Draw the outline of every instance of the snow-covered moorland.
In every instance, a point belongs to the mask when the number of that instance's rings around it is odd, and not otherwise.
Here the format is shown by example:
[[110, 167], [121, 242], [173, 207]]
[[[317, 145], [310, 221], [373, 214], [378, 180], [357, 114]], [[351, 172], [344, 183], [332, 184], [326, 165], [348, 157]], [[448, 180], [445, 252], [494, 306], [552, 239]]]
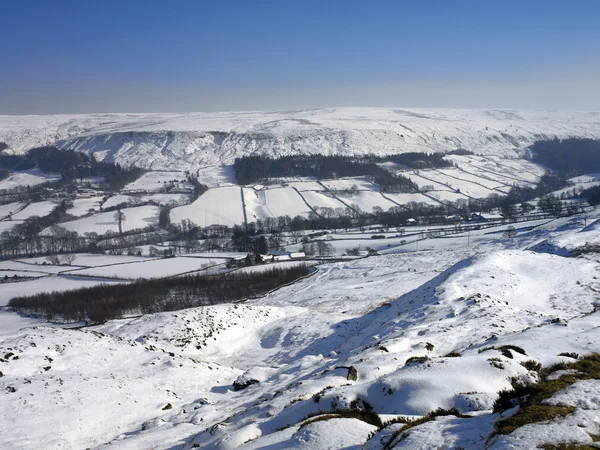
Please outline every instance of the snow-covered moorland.
[[332, 108], [300, 111], [170, 114], [112, 114], [33, 116], [0, 116], [0, 142], [6, 142], [14, 152], [22, 152], [36, 146], [52, 144], [92, 154], [98, 159], [123, 165], [135, 165], [154, 170], [189, 170], [200, 173], [205, 183], [215, 185], [220, 180], [232, 178], [230, 173], [223, 169], [237, 157], [250, 154], [261, 154], [273, 157], [292, 154], [387, 154], [410, 151], [435, 152], [465, 148], [487, 156], [517, 157], [523, 155], [527, 146], [537, 140], [558, 137], [600, 137], [600, 123], [596, 112], [578, 111], [473, 110], [372, 108]]
[[[0, 142], [8, 143], [7, 153], [20, 153], [43, 143], [93, 154], [97, 160], [153, 169], [121, 189], [88, 192], [84, 179], [64, 215], [59, 209], [59, 189], [33, 202], [18, 192], [60, 177], [32, 171], [12, 174], [2, 183], [17, 188], [0, 208], [0, 231], [19, 229], [34, 217], [55, 214], [65, 231], [76, 231], [82, 239], [70, 254], [67, 246], [55, 246], [56, 254], [19, 252], [24, 238], [7, 234], [13, 245], [0, 263], [0, 449], [555, 449], [561, 444], [595, 445], [600, 435], [600, 212], [582, 204], [572, 215], [557, 218], [548, 214], [519, 215], [515, 223], [498, 220], [496, 209], [484, 217], [452, 217], [454, 205], [506, 194], [513, 186], [535, 187], [546, 169], [526, 159], [528, 146], [537, 140], [569, 136], [600, 138], [600, 121], [596, 112], [339, 108], [304, 111], [221, 113], [220, 114], [105, 114], [80, 116], [0, 116]], [[9, 300], [31, 294], [49, 293], [53, 302], [61, 296], [54, 292], [76, 288], [111, 285], [95, 291], [115, 292], [140, 278], [172, 277], [176, 282], [187, 274], [257, 273], [274, 267], [315, 266], [308, 275], [260, 297], [234, 303], [134, 316], [140, 309], [130, 309], [122, 318], [90, 326], [85, 324], [46, 324], [43, 317], [20, 316], [7, 307]], [[456, 165], [414, 169], [389, 161], [380, 166], [409, 178], [419, 186], [419, 192], [391, 193], [362, 176], [318, 180], [302, 176], [252, 181], [260, 184], [237, 186], [231, 165], [237, 156], [319, 154], [328, 156], [469, 150], [445, 156]], [[278, 231], [279, 217], [373, 217], [390, 209], [418, 214], [418, 203], [447, 208], [439, 224], [383, 226], [385, 223]], [[271, 248], [293, 252], [324, 246], [332, 259], [284, 261], [248, 267], [244, 247], [231, 246], [221, 225], [257, 225]], [[573, 192], [599, 184], [598, 173], [571, 179], [571, 184], [555, 192], [568, 202], [578, 202]], [[70, 235], [44, 222], [40, 236], [59, 240]], [[111, 233], [99, 246], [82, 246], [96, 234]], [[193, 177], [211, 188], [196, 198]], [[210, 228], [186, 241], [192, 224]], [[95, 300], [109, 305], [119, 296], [112, 294]], [[170, 231], [169, 223], [184, 224], [180, 234]], [[91, 296], [77, 295], [79, 301], [91, 302]]]
[[[512, 239], [497, 234], [456, 235], [444, 245], [434, 245], [445, 238], [423, 240], [425, 251], [396, 253], [321, 265], [314, 275], [259, 299], [237, 304], [211, 306], [124, 319], [78, 330], [38, 326], [0, 332], [0, 387], [3, 391], [0, 443], [7, 448], [72, 448], [166, 449], [217, 448], [400, 448], [531, 449], [541, 445], [574, 442], [591, 445], [600, 432], [597, 396], [600, 379], [574, 374], [567, 364], [561, 372], [539, 372], [539, 367], [575, 362], [577, 357], [600, 351], [600, 262], [595, 252], [571, 258], [567, 254], [582, 243], [598, 243], [600, 213], [593, 211], [583, 215], [541, 222], [533, 229], [522, 228]], [[522, 411], [534, 407], [551, 415], [524, 419], [519, 408], [493, 410], [499, 392], [520, 381], [524, 384], [563, 376], [575, 377], [535, 405], [521, 404]], [[511, 432], [501, 420], [521, 421]]]

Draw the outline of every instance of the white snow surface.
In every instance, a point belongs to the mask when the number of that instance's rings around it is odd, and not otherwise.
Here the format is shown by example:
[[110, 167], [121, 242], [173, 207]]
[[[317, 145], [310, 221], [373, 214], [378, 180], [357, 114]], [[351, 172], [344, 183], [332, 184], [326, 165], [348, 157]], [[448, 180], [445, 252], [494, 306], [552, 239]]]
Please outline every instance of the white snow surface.
[[28, 171], [16, 172], [12, 172], [9, 177], [1, 181], [0, 182], [0, 190], [11, 189], [17, 187], [33, 186], [48, 182], [52, 182], [60, 180], [62, 176], [45, 174], [36, 168]]
[[42, 217], [47, 215], [51, 213], [59, 204], [52, 201], [42, 201], [40, 202], [31, 203], [19, 212], [12, 215], [12, 220], [25, 220], [34, 216]]
[[[118, 222], [115, 216], [117, 211], [109, 211], [107, 212], [102, 212], [71, 221], [60, 223], [57, 225], [69, 231], [74, 231], [81, 235], [87, 232], [94, 232], [99, 234], [103, 234], [109, 231], [118, 233], [119, 229]], [[134, 207], [124, 208], [120, 211], [126, 216], [122, 223], [122, 230], [127, 231], [137, 229], [143, 229], [149, 226], [158, 225], [158, 219], [159, 207], [152, 205], [146, 205]], [[41, 232], [47, 234], [51, 233], [51, 229], [47, 228]]]
[[201, 270], [216, 264], [223, 263], [223, 261], [216, 262], [201, 258], [178, 257], [174, 258], [160, 259], [149, 261], [142, 261], [96, 267], [74, 271], [70, 274], [82, 276], [103, 277], [134, 280], [141, 278], [156, 278], [165, 277], [197, 271]]
[[236, 157], [251, 154], [274, 156], [299, 153], [350, 154], [385, 154], [413, 151], [442, 151], [463, 148], [480, 154], [513, 157], [523, 155], [526, 147], [538, 139], [558, 137], [600, 137], [600, 115], [594, 111], [471, 110], [375, 108], [330, 108], [297, 111], [160, 114], [113, 114], [26, 116], [0, 116], [0, 141], [6, 142], [14, 152], [22, 152], [36, 146], [51, 144], [92, 154], [98, 159], [157, 170], [189, 170], [205, 174], [208, 182], [231, 178], [231, 173], [221, 167], [231, 165]]
[[256, 190], [254, 189], [244, 188], [244, 199], [248, 221], [252, 222], [258, 219], [262, 220], [266, 218], [276, 218], [288, 215], [291, 217], [300, 216], [307, 217], [311, 210], [297, 191], [289, 187], [270, 187], [267, 189]]
[[73, 207], [68, 209], [67, 212], [68, 214], [73, 216], [78, 217], [84, 216], [88, 214], [93, 213], [99, 210], [103, 200], [103, 197], [93, 197], [88, 199], [84, 198], [77, 199], [73, 200]]
[[172, 223], [177, 224], [185, 220], [189, 220], [198, 226], [205, 227], [212, 225], [228, 225], [226, 226], [240, 225], [244, 223], [244, 209], [241, 198], [242, 192], [240, 187], [229, 186], [220, 188], [210, 189], [193, 202], [187, 205], [174, 208], [170, 211], [170, 219]]
[[[575, 258], [529, 250], [541, 241], [594, 232], [600, 211], [591, 211], [583, 215], [537, 222], [534, 229], [520, 228], [514, 240], [489, 231], [421, 241], [429, 249], [322, 264], [312, 276], [251, 301], [187, 309], [113, 321], [93, 327], [69, 330], [32, 326], [17, 315], [17, 325], [0, 330], [0, 356], [15, 353], [0, 363], [1, 408], [11, 413], [0, 415], [0, 447], [25, 449], [46, 448], [142, 449], [325, 448], [355, 448], [380, 449], [399, 424], [379, 430], [360, 420], [335, 416], [336, 411], [368, 406], [383, 417], [420, 416], [440, 408], [455, 408], [472, 418], [445, 416], [410, 429], [405, 437], [394, 442], [392, 447], [412, 449], [451, 448], [481, 449], [534, 448], [541, 444], [567, 442], [591, 443], [590, 434], [600, 434], [598, 419], [599, 391], [597, 380], [576, 383], [547, 401], [578, 407], [574, 414], [552, 421], [524, 426], [510, 434], [486, 440], [499, 416], [490, 411], [499, 391], [510, 387], [511, 376], [533, 381], [536, 376], [519, 363], [530, 359], [545, 365], [572, 361], [558, 353], [575, 352], [582, 355], [600, 351], [600, 280], [600, 262], [593, 254]], [[25, 282], [0, 285], [0, 297], [5, 303], [11, 295], [65, 286], [64, 280], [77, 278], [63, 274]], [[527, 355], [514, 352], [511, 359], [491, 347], [520, 346]], [[302, 424], [309, 416], [334, 413], [310, 424]], [[236, 392], [233, 382], [256, 382]], [[155, 262], [111, 266], [126, 268]], [[6, 324], [8, 312], [1, 312], [0, 322]], [[356, 370], [356, 379], [349, 377], [351, 366]], [[6, 270], [17, 267], [8, 260]]]

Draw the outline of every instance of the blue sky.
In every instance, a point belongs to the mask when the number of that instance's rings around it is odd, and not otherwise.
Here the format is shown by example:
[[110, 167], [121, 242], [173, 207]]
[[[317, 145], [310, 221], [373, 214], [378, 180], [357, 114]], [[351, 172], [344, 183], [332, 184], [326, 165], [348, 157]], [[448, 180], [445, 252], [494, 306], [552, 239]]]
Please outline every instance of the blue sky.
[[23, 0], [3, 3], [0, 48], [0, 113], [134, 112], [243, 110], [351, 106], [570, 108], [599, 109], [600, 90], [600, 1], [352, 1], [112, 1], [33, 1]]

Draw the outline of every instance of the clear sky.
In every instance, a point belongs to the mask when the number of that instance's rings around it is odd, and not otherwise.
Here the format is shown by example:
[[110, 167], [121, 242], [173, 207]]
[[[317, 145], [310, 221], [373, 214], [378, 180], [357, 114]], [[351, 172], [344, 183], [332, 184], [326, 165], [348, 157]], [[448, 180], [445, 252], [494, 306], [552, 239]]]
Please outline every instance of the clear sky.
[[557, 108], [600, 109], [600, 1], [507, 0], [439, 1], [417, 0], [408, 1], [300, 0], [257, 1], [53, 0], [42, 1], [16, 0], [2, 2], [0, 50], [0, 113], [171, 112], [306, 108], [339, 106]]

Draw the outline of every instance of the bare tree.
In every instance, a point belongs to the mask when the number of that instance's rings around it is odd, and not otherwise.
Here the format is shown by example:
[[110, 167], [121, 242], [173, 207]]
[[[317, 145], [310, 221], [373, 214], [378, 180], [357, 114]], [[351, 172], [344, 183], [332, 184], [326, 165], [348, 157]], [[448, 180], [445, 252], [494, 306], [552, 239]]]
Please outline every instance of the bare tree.
[[118, 224], [119, 233], [122, 234], [122, 221], [123, 223], [126, 219], [126, 217], [124, 213], [119, 209], [115, 212], [114, 217]]
[[512, 226], [507, 227], [507, 228], [504, 233], [504, 237], [509, 239], [513, 239], [516, 237], [517, 233], [515, 227], [511, 225]]
[[58, 255], [49, 255], [51, 256], [47, 256], [46, 259], [50, 264], [55, 265], [60, 265], [60, 259]]
[[63, 264], [72, 265], [72, 264], [77, 258], [78, 257], [74, 254], [65, 254], [63, 255], [62, 256], [62, 260]]

